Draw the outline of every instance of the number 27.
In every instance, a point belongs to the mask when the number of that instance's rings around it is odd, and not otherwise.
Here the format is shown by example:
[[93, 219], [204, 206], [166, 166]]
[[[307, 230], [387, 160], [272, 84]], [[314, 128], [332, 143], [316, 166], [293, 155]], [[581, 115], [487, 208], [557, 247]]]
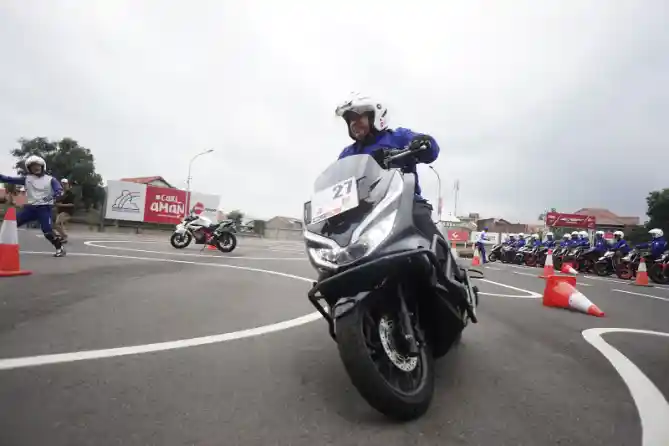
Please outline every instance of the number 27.
[[353, 180], [349, 180], [342, 184], [339, 184], [333, 187], [333, 199], [337, 199], [342, 197], [343, 195], [344, 188], [346, 188], [346, 194], [350, 193], [352, 189]]

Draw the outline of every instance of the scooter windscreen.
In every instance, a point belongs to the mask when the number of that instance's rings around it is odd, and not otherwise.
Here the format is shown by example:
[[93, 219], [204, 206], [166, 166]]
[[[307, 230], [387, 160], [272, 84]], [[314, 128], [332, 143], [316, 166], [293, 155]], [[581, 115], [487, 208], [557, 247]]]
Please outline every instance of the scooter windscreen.
[[317, 257], [327, 258], [327, 266], [342, 265], [353, 261], [369, 253], [385, 239], [392, 229], [396, 212], [395, 202], [401, 194], [403, 187], [401, 176], [393, 170], [384, 170], [372, 156], [361, 154], [340, 159], [328, 167], [316, 180], [311, 201], [306, 203], [304, 208], [305, 236], [308, 246], [330, 248], [330, 252], [313, 253], [312, 259], [324, 266]]

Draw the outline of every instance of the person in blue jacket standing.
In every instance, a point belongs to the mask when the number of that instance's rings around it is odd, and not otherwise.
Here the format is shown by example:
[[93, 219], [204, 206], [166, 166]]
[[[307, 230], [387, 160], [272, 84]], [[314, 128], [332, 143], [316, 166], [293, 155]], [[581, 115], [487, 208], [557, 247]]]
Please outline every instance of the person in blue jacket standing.
[[478, 239], [475, 244], [475, 245], [478, 249], [481, 256], [482, 263], [487, 263], [486, 256], [485, 248], [485, 244], [488, 240], [487, 233], [488, 229], [486, 226], [480, 234], [479, 233]]
[[54, 235], [52, 227], [52, 210], [54, 203], [54, 199], [60, 196], [63, 190], [58, 180], [46, 174], [46, 162], [41, 157], [33, 155], [25, 159], [26, 176], [13, 177], [0, 175], [0, 182], [25, 186], [27, 199], [27, 204], [17, 213], [17, 227], [32, 221], [38, 221], [45, 237], [56, 249], [55, 257], [63, 257], [65, 253], [60, 239]]
[[413, 215], [416, 226], [427, 237], [432, 240], [435, 235], [443, 237], [432, 219], [433, 208], [426, 199], [421, 196], [421, 189], [416, 168], [417, 163], [429, 164], [436, 160], [441, 150], [433, 137], [415, 132], [406, 128], [389, 129], [388, 110], [386, 106], [370, 97], [357, 93], [352, 93], [349, 98], [336, 108], [335, 114], [345, 120], [348, 130], [348, 135], [355, 142], [344, 149], [338, 159], [357, 154], [367, 154], [373, 156], [379, 161], [384, 149], [403, 149], [407, 147], [414, 152], [414, 156], [407, 156], [399, 161], [403, 163], [402, 170], [406, 173], [413, 173], [416, 178]]
[[650, 242], [638, 244], [635, 248], [642, 249], [646, 249], [650, 248], [650, 255], [653, 260], [657, 259], [661, 255], [667, 250], [667, 242], [664, 237], [664, 234], [662, 230], [658, 228], [655, 228], [648, 231], [652, 238]]

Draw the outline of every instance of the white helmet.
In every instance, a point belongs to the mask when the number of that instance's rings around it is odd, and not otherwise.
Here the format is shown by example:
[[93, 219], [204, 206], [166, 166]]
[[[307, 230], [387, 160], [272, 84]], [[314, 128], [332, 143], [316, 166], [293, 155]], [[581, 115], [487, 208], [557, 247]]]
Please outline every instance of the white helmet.
[[588, 232], [586, 231], [581, 231], [580, 234], [583, 238], [588, 238], [589, 236]]
[[554, 234], [551, 232], [547, 232], [546, 235], [546, 237], [554, 237]]
[[46, 163], [44, 159], [36, 155], [30, 155], [24, 162], [24, 163], [27, 169], [28, 169], [30, 165], [34, 164], [38, 164], [42, 166], [43, 170], [47, 169], [46, 168]]
[[568, 239], [570, 238], [570, 234], [569, 233], [565, 233], [564, 235], [563, 233], [563, 237], [564, 239]]
[[537, 239], [539, 238], [538, 234], [532, 234], [531, 237], [533, 239]]
[[658, 238], [663, 236], [664, 234], [662, 230], [658, 228], [654, 228], [649, 231], [649, 234], [654, 238]]
[[619, 236], [621, 239], [624, 238], [624, 233], [622, 231], [618, 230], [613, 233], [614, 236]]
[[579, 231], [573, 231], [571, 234], [571, 236], [578, 236], [580, 235]]
[[525, 234], [523, 233], [519, 233], [517, 236], [522, 239], [523, 238], [525, 237]]
[[350, 94], [348, 99], [340, 104], [336, 109], [335, 114], [339, 117], [343, 117], [348, 111], [360, 114], [367, 112], [372, 114], [373, 118], [372, 125], [375, 130], [380, 131], [385, 130], [388, 126], [388, 110], [384, 105], [370, 97], [354, 92]]
[[597, 231], [596, 231], [595, 235], [599, 235], [604, 236], [605, 232], [604, 234], [604, 231], [599, 230]]

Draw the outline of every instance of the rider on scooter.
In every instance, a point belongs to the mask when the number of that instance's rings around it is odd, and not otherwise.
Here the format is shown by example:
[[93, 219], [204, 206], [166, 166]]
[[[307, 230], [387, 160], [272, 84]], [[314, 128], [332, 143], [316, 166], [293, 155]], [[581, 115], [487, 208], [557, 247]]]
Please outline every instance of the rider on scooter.
[[658, 228], [655, 228], [648, 231], [652, 238], [651, 242], [638, 244], [635, 248], [642, 249], [646, 249], [650, 247], [650, 254], [651, 260], [655, 260], [664, 253], [667, 249], [667, 242], [664, 237], [664, 234], [662, 230]]
[[631, 249], [628, 244], [624, 237], [624, 233], [621, 231], [615, 231], [613, 235], [614, 235], [614, 241], [610, 248], [610, 250], [618, 252], [623, 255], [627, 255]]
[[563, 236], [559, 246], [562, 248], [565, 248], [569, 246], [570, 244], [570, 235], [569, 233], [565, 233]]
[[509, 233], [508, 238], [503, 244], [511, 247], [515, 246], [516, 240], [515, 241], [515, 236], [514, 234], [510, 234]]
[[556, 244], [556, 242], [554, 239], [554, 235], [552, 232], [548, 232], [547, 234], [546, 232], [546, 240], [541, 244], [545, 247], [550, 248], [554, 248]]
[[526, 245], [525, 234], [523, 233], [519, 233], [518, 235], [518, 239], [515, 244], [514, 247], [517, 249], [519, 249], [525, 246]]
[[589, 235], [587, 231], [581, 231], [579, 234], [580, 239], [579, 240], [578, 246], [581, 246], [585, 248], [590, 248], [590, 244]]
[[607, 241], [604, 237], [604, 232], [600, 230], [595, 232], [595, 237], [594, 246], [595, 250], [600, 256], [610, 249], [609, 243]]
[[531, 241], [532, 245], [530, 245], [534, 248], [540, 247], [541, 246], [541, 242], [538, 234], [532, 234], [531, 237]]
[[580, 246], [581, 241], [580, 237], [580, 233], [578, 231], [574, 231], [571, 233], [571, 237], [569, 241], [569, 247], [571, 248], [575, 247]]

